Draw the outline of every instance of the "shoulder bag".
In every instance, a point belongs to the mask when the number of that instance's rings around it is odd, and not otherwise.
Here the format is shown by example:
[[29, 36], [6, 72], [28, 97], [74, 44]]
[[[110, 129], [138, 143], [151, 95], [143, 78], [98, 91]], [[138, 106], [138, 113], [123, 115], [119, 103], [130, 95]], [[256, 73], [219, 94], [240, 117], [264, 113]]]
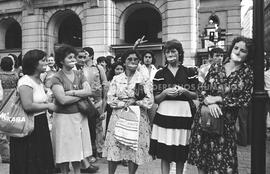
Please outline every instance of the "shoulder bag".
[[0, 114], [0, 131], [12, 137], [24, 137], [30, 134], [34, 129], [34, 116], [30, 115], [27, 114], [24, 110], [22, 106], [19, 94], [16, 89], [13, 89], [10, 93], [6, 100], [6, 102], [2, 104]]
[[210, 113], [208, 106], [204, 105], [202, 105], [200, 110], [201, 118], [201, 127], [204, 132], [206, 132], [210, 134], [223, 135], [224, 129], [224, 120], [223, 116], [221, 116], [218, 118], [213, 117]]
[[140, 111], [140, 110], [139, 106], [129, 106], [129, 107], [122, 109], [118, 116], [118, 119], [115, 126], [114, 133], [114, 137], [117, 141], [117, 142], [134, 150], [137, 150], [138, 148], [139, 128], [140, 119], [140, 115], [137, 115], [134, 111], [133, 109], [136, 109], [139, 113]]

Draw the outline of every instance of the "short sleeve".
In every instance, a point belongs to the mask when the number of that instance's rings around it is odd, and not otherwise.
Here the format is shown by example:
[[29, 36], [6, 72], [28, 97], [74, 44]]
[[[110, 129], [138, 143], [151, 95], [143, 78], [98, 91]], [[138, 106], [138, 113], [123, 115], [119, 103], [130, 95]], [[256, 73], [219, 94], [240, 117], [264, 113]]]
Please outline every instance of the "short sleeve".
[[50, 79], [51, 83], [51, 88], [55, 85], [61, 85], [62, 87], [63, 84], [61, 78], [57, 75], [55, 75]]
[[190, 91], [192, 91], [196, 92], [197, 91], [198, 83], [199, 85], [198, 74], [198, 69], [195, 67], [189, 67], [191, 68], [187, 68], [186, 70], [188, 77], [188, 81], [190, 85], [191, 86]]
[[157, 72], [153, 80], [153, 92], [154, 96], [158, 95], [159, 94], [164, 90], [163, 88], [165, 81], [163, 74], [163, 70], [161, 70]]
[[19, 79], [17, 87], [17, 91], [21, 86], [27, 86], [33, 88], [34, 86], [33, 82], [28, 75], [25, 75]]

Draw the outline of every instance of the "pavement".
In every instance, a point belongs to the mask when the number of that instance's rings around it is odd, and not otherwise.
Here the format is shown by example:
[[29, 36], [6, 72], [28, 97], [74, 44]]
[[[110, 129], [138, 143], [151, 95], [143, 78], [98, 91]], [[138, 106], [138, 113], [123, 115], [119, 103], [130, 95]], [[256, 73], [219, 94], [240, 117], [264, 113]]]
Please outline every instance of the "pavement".
[[[239, 165], [238, 170], [239, 168], [239, 174], [251, 174], [251, 146], [247, 146], [243, 147], [244, 146], [238, 146], [238, 161]], [[138, 174], [161, 174], [160, 167], [160, 160], [155, 160], [151, 162], [141, 166], [139, 166], [137, 173]], [[270, 173], [270, 136], [269, 136], [267, 141], [266, 142], [266, 173]], [[99, 160], [96, 163], [100, 168], [98, 172], [95, 174], [106, 174], [108, 173], [107, 162], [104, 158]], [[185, 164], [184, 174], [198, 174], [196, 167], [189, 165]], [[9, 174], [9, 164], [6, 164], [0, 163], [0, 174]], [[118, 165], [117, 169], [115, 174], [128, 174], [128, 168], [121, 165]], [[170, 174], [175, 174], [175, 166], [173, 163], [171, 166], [172, 169]], [[73, 174], [72, 170], [70, 173]]]

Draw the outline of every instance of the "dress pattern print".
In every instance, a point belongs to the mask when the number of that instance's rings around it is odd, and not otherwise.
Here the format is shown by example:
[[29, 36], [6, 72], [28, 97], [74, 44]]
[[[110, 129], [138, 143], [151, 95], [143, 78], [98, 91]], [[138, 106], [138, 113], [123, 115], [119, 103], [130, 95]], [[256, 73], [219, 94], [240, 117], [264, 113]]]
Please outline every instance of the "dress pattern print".
[[135, 104], [140, 106], [141, 114], [139, 126], [138, 150], [136, 151], [132, 149], [117, 142], [117, 141], [114, 137], [115, 126], [118, 120], [122, 109], [113, 108], [113, 111], [109, 123], [104, 146], [103, 153], [103, 157], [106, 157], [108, 161], [113, 161], [130, 160], [135, 163], [139, 165], [143, 164], [152, 160], [152, 157], [148, 153], [149, 149], [150, 139], [151, 130], [149, 120], [147, 114], [147, 109], [151, 108], [153, 104], [153, 99], [152, 86], [150, 80], [138, 71], [137, 70], [129, 82], [125, 73], [114, 76], [110, 84], [108, 95], [108, 104], [115, 102], [120, 106], [124, 106], [125, 102], [129, 99], [135, 98], [135, 84], [140, 83], [144, 87], [144, 91], [146, 95], [142, 100], [137, 100]]
[[209, 95], [216, 96], [222, 96], [223, 102], [219, 105], [222, 111], [224, 119], [224, 134], [221, 136], [215, 135], [211, 135], [202, 131], [200, 124], [201, 122], [201, 115], [199, 110], [195, 116], [191, 134], [190, 152], [188, 158], [188, 163], [194, 165], [210, 174], [237, 174], [238, 172], [237, 152], [236, 135], [235, 124], [239, 108], [243, 106], [247, 106], [251, 98], [251, 91], [253, 83], [253, 73], [250, 66], [244, 64], [240, 69], [233, 72], [228, 76], [226, 76], [225, 68], [220, 64], [213, 64], [210, 68], [204, 84], [200, 85], [198, 94], [201, 105], [205, 97]]

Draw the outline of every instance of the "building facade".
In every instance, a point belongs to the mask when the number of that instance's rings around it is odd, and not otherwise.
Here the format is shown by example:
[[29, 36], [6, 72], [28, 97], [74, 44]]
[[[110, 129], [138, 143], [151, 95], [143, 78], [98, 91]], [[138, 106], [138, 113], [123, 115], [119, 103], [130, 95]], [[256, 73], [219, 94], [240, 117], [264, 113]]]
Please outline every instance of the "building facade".
[[242, 28], [241, 35], [242, 35], [246, 37], [252, 38], [253, 36], [253, 1], [251, 0], [244, 0], [242, 1], [241, 12], [241, 30]]
[[[230, 35], [226, 37], [223, 43], [225, 47], [230, 43], [235, 35], [239, 35], [241, 31], [240, 20], [240, 0], [228, 0], [224, 1], [220, 0], [0, 0], [0, 57], [8, 53], [24, 54], [31, 49], [40, 49], [45, 51], [49, 54], [53, 54], [56, 47], [63, 43], [69, 44], [78, 47], [90, 46], [94, 48], [95, 52], [95, 57], [106, 55], [116, 55], [121, 54], [124, 50], [132, 47], [136, 39], [145, 35], [145, 39], [149, 41], [138, 48], [139, 51], [147, 49], [152, 50], [155, 54], [158, 66], [164, 64], [162, 57], [162, 46], [165, 41], [176, 38], [183, 43], [185, 54], [185, 65], [195, 65], [197, 52], [204, 52], [208, 49], [203, 47], [206, 37], [205, 28], [211, 19], [221, 28], [226, 30]], [[203, 40], [201, 34], [204, 33]]]

